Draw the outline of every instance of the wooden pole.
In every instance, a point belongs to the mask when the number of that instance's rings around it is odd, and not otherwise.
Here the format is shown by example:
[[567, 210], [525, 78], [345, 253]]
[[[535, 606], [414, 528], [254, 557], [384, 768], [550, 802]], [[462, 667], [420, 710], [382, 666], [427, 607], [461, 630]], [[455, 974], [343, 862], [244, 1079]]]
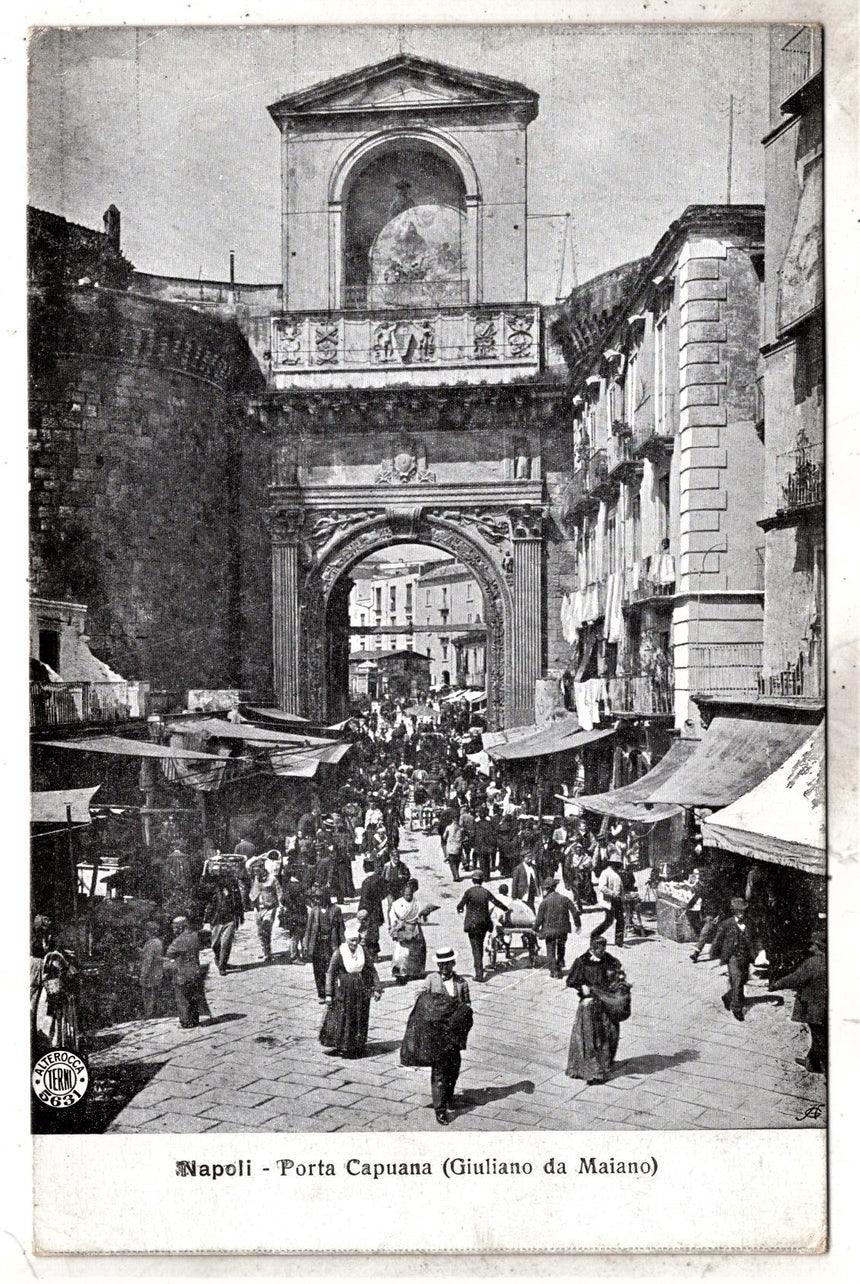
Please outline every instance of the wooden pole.
[[73, 920], [77, 923], [78, 914], [77, 891], [77, 869], [75, 857], [71, 805], [67, 803], [66, 810], [67, 832], [67, 844], [72, 880], [72, 906]]

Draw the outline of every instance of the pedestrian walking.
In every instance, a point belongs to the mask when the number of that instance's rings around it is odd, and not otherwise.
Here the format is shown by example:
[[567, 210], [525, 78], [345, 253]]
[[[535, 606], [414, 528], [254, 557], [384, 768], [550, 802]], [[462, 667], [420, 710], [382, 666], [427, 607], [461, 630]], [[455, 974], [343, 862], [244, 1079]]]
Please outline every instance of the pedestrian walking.
[[411, 877], [411, 871], [400, 858], [399, 851], [395, 848], [390, 853], [389, 858], [382, 867], [382, 880], [386, 897], [386, 921], [390, 925], [391, 908], [394, 902], [402, 897], [405, 889]]
[[311, 959], [319, 1003], [324, 1003], [326, 996], [326, 976], [333, 953], [344, 942], [344, 923], [340, 907], [333, 905], [330, 889], [313, 889], [303, 945], [305, 957]]
[[716, 954], [728, 970], [729, 988], [722, 996], [723, 1006], [739, 1021], [744, 1021], [745, 985], [749, 977], [749, 972], [757, 952], [752, 932], [746, 920], [747, 902], [742, 898], [736, 897], [731, 900], [731, 917], [726, 919], [718, 928], [711, 947], [712, 957]]
[[198, 1027], [201, 1010], [205, 1006], [200, 960], [200, 933], [191, 927], [186, 915], [178, 915], [173, 920], [174, 939], [168, 947], [165, 953], [171, 975], [180, 1027], [186, 1029]]
[[344, 926], [344, 940], [332, 955], [326, 974], [324, 1000], [328, 1008], [319, 1036], [322, 1045], [331, 1048], [335, 1054], [347, 1058], [360, 1057], [364, 1051], [367, 1041], [371, 998], [379, 1000], [383, 993], [375, 967], [360, 940], [360, 926], [354, 918]]
[[212, 930], [211, 947], [219, 973], [223, 976], [227, 972], [233, 943], [236, 932], [244, 919], [241, 890], [237, 879], [227, 868], [222, 868], [216, 876], [216, 882], [204, 912], [204, 921], [210, 924]]
[[299, 873], [295, 867], [288, 867], [286, 878], [282, 888], [283, 900], [279, 913], [280, 923], [286, 934], [288, 959], [292, 963], [303, 961], [303, 942], [308, 916], [306, 893], [302, 885]]
[[534, 852], [532, 848], [527, 848], [523, 854], [523, 858], [513, 871], [511, 892], [514, 900], [523, 901], [534, 913], [539, 884]]
[[796, 1058], [797, 1063], [813, 1074], [826, 1074], [828, 1050], [827, 1043], [828, 990], [826, 952], [826, 936], [824, 932], [815, 932], [810, 942], [809, 955], [794, 971], [772, 980], [769, 985], [769, 990], [792, 989], [796, 990], [796, 1000], [792, 1020], [807, 1023], [810, 1034], [810, 1048], [805, 1058]]
[[696, 941], [689, 958], [694, 964], [698, 961], [704, 949], [712, 944], [719, 924], [726, 916], [728, 897], [717, 870], [694, 871], [691, 878], [694, 888], [694, 892], [686, 907], [686, 915], [691, 924], [695, 922], [696, 906], [699, 906], [700, 923]]
[[446, 862], [451, 870], [452, 877], [454, 882], [460, 882], [460, 869], [462, 860], [464, 833], [458, 817], [456, 820], [452, 820], [445, 826], [441, 836], [441, 841]]
[[485, 807], [480, 807], [474, 822], [472, 841], [472, 857], [475, 864], [483, 873], [486, 880], [489, 880], [494, 865], [498, 847], [495, 821], [488, 815]]
[[473, 885], [466, 890], [457, 907], [457, 913], [464, 913], [464, 930], [469, 939], [474, 963], [475, 981], [481, 984], [484, 980], [484, 944], [487, 933], [491, 931], [493, 926], [489, 907], [493, 904], [504, 912], [508, 908], [487, 889], [483, 887], [484, 875], [480, 870], [473, 870], [471, 876]]
[[158, 922], [153, 921], [146, 924], [147, 940], [142, 950], [139, 976], [142, 998], [143, 1014], [146, 1019], [152, 1018], [155, 1013], [164, 975], [164, 946]]
[[623, 948], [625, 931], [625, 914], [623, 896], [623, 883], [620, 872], [621, 857], [614, 853], [598, 879], [597, 890], [598, 901], [603, 903], [606, 912], [603, 920], [591, 932], [592, 940], [602, 935], [614, 923], [615, 948]]
[[250, 904], [255, 911], [256, 926], [261, 949], [261, 960], [269, 963], [272, 958], [271, 940], [278, 907], [282, 899], [281, 885], [274, 871], [276, 857], [280, 864], [280, 853], [272, 850], [251, 859], [247, 866], [253, 879], [249, 895]]
[[585, 1080], [589, 1084], [605, 1082], [616, 1056], [620, 1030], [619, 1019], [607, 1005], [607, 1000], [615, 1006], [611, 997], [614, 988], [624, 981], [621, 962], [607, 953], [605, 940], [600, 936], [592, 939], [589, 949], [575, 960], [567, 977], [566, 985], [576, 990], [580, 999], [571, 1035], [566, 1073], [568, 1077]]
[[374, 965], [378, 959], [380, 950], [380, 928], [385, 921], [384, 888], [381, 871], [373, 871], [363, 879], [359, 898], [358, 915], [365, 915], [364, 947]]
[[401, 1063], [405, 1065], [429, 1065], [432, 1102], [437, 1123], [448, 1126], [455, 1099], [455, 1091], [461, 1069], [462, 1055], [474, 1020], [468, 984], [455, 970], [456, 958], [454, 950], [446, 945], [435, 952], [437, 971], [428, 978], [410, 1015], [401, 1049]]
[[574, 904], [569, 898], [557, 892], [558, 881], [555, 877], [545, 881], [543, 899], [538, 907], [535, 922], [535, 930], [545, 941], [550, 978], [562, 979], [564, 975], [566, 946], [572, 919], [576, 932], [581, 932], [581, 920]]
[[421, 909], [416, 897], [419, 885], [416, 879], [409, 879], [402, 896], [391, 905], [389, 931], [394, 943], [392, 962], [392, 973], [399, 984], [406, 984], [409, 980], [423, 978], [426, 964], [426, 944], [422, 926], [428, 915], [438, 907], [434, 905]]

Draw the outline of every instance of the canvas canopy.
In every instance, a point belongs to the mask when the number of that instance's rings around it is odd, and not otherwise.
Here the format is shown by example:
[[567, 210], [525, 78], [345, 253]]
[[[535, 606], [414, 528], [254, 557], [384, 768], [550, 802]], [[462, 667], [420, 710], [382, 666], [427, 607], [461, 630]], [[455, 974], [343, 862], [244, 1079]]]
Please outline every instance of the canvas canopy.
[[189, 719], [169, 725], [168, 729], [171, 733], [198, 735], [211, 738], [241, 741], [254, 744], [268, 744], [314, 746], [332, 745], [332, 741], [323, 737], [309, 735], [301, 731], [291, 732], [262, 727], [249, 723], [237, 724], [216, 718]]
[[31, 820], [33, 824], [60, 823], [67, 822], [69, 818], [68, 809], [70, 809], [72, 822], [78, 824], [91, 824], [90, 803], [94, 795], [102, 786], [96, 785], [85, 788], [36, 792], [31, 795]]
[[655, 824], [680, 814], [682, 809], [679, 805], [670, 803], [655, 803], [651, 801], [654, 791], [665, 783], [692, 755], [699, 747], [700, 741], [679, 740], [674, 742], [657, 765], [638, 780], [620, 788], [595, 795], [583, 795], [565, 800], [589, 811], [647, 824]]
[[102, 736], [66, 741], [40, 741], [39, 744], [66, 750], [109, 754], [120, 756], [132, 756], [161, 759], [208, 759], [217, 760], [221, 756], [197, 750], [174, 748], [148, 741], [140, 741], [110, 736]]
[[826, 861], [823, 765], [825, 748], [823, 727], [819, 727], [779, 768], [754, 788], [726, 807], [715, 812], [702, 823], [703, 841], [707, 844], [755, 858], [789, 866], [817, 875], [826, 875]]
[[507, 761], [529, 759], [574, 751], [586, 745], [614, 735], [614, 729], [585, 731], [581, 730], [557, 729], [552, 724], [510, 743], [499, 745], [488, 750], [490, 756], [497, 760]]
[[687, 807], [724, 807], [754, 788], [775, 771], [806, 741], [811, 731], [809, 724], [764, 719], [721, 716], [714, 718], [695, 752], [665, 783], [651, 794], [653, 803], [673, 803]]

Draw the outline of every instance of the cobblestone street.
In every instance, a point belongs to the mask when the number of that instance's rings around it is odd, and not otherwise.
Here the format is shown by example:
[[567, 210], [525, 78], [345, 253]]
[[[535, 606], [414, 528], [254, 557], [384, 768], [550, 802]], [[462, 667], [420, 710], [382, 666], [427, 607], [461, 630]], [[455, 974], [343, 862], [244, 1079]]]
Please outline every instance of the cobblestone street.
[[[404, 832], [403, 856], [420, 882], [419, 901], [440, 903], [426, 930], [429, 968], [437, 945], [450, 942], [458, 951], [458, 968], [470, 981], [475, 1020], [464, 1061], [453, 1128], [471, 1130], [823, 1127], [825, 1084], [794, 1062], [808, 1047], [806, 1028], [790, 1022], [792, 995], [769, 995], [762, 980], [749, 984], [746, 1022], [734, 1022], [718, 1001], [726, 982], [717, 964], [689, 962], [689, 948], [654, 935], [630, 943], [621, 956], [633, 987], [633, 1015], [622, 1027], [618, 1061], [610, 1083], [593, 1086], [567, 1078], [564, 1072], [577, 995], [522, 958], [473, 984], [469, 949], [455, 905], [466, 883], [453, 886], [440, 857], [438, 839]], [[102, 1034], [90, 1062], [96, 1080], [120, 1067], [139, 1072], [140, 1089], [107, 1126], [113, 1132], [431, 1131], [438, 1128], [430, 1104], [429, 1071], [402, 1068], [398, 1049], [419, 981], [400, 988], [390, 980], [390, 943], [384, 931], [379, 972], [385, 988], [382, 1000], [371, 1007], [370, 1041], [363, 1059], [346, 1062], [328, 1055], [316, 1038], [324, 1009], [318, 1005], [310, 965], [261, 964], [252, 916], [238, 933], [230, 974], [222, 978], [212, 967], [206, 992], [213, 1016], [194, 1031], [181, 1031], [174, 1017], [126, 1023]], [[567, 963], [586, 947], [589, 918], [585, 917], [583, 934], [568, 939]], [[355, 912], [355, 900], [345, 907], [346, 918]]]

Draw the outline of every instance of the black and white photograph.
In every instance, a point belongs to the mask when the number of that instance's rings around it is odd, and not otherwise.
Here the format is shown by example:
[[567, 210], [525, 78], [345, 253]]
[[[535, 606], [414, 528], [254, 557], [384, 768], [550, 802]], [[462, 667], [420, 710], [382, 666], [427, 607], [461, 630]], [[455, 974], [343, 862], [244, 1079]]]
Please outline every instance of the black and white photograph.
[[40, 27], [29, 33], [27, 268], [30, 493], [30, 1061], [33, 1134], [170, 1134], [194, 1165], [191, 1134], [631, 1133], [826, 1129], [828, 1058], [828, 916], [825, 832], [825, 542], [822, 27], [798, 24], [703, 26]]

